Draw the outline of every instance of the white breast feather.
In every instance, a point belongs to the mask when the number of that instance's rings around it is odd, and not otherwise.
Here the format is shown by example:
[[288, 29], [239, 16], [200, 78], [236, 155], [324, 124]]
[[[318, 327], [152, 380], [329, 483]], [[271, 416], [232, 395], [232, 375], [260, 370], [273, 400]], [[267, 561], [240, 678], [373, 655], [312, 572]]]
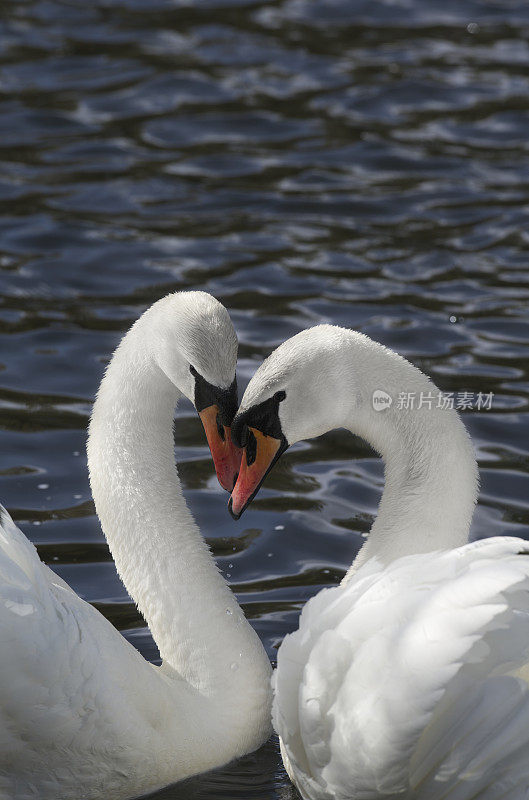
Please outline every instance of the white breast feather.
[[274, 723], [298, 786], [308, 798], [350, 800], [397, 796], [420, 800], [499, 800], [503, 797], [513, 800], [529, 797], [529, 696], [524, 667], [529, 661], [529, 555], [518, 555], [528, 544], [513, 538], [496, 538], [477, 542], [453, 551], [406, 556], [382, 569], [374, 559], [365, 564], [347, 584], [321, 592], [303, 608], [299, 630], [287, 637], [280, 648], [275, 676]]

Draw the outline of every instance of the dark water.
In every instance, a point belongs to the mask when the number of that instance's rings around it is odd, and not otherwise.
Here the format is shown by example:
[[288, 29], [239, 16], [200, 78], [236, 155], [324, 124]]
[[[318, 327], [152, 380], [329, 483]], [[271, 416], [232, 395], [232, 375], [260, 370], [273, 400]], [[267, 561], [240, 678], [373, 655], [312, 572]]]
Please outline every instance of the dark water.
[[[158, 657], [155, 646], [120, 583], [94, 515], [86, 476], [85, 431], [91, 403], [107, 359], [124, 331], [151, 301], [174, 289], [205, 288], [229, 307], [241, 341], [240, 383], [243, 387], [266, 353], [301, 328], [325, 321], [351, 326], [396, 349], [432, 376], [443, 391], [495, 393], [492, 410], [464, 413], [480, 459], [482, 486], [473, 535], [508, 533], [529, 538], [528, 410], [529, 6], [524, 0], [385, 0], [276, 0], [272, 2], [145, 0], [4, 0], [1, 6], [0, 221], [0, 497], [47, 562], [111, 620], [150, 660]], [[199, 421], [186, 406], [175, 423], [178, 452], [188, 500], [223, 569], [273, 659], [283, 635], [295, 627], [300, 608], [321, 587], [339, 581], [373, 519], [382, 486], [382, 465], [364, 445], [338, 432], [290, 450], [241, 522], [234, 523], [225, 512], [226, 498], [217, 485]], [[292, 798], [273, 742], [245, 760], [157, 796], [167, 798]]]

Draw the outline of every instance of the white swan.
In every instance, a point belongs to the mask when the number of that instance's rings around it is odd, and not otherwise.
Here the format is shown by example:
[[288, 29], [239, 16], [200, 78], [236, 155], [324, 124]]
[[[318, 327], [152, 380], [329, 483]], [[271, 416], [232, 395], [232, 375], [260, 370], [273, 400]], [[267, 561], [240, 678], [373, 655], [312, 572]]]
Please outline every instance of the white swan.
[[[385, 487], [378, 514], [366, 543], [340, 586], [322, 591], [305, 605], [298, 630], [281, 644], [274, 680], [273, 720], [287, 771], [305, 798], [312, 800], [368, 800], [372, 798], [412, 798], [416, 800], [527, 800], [529, 796], [529, 544], [516, 538], [496, 538], [465, 545], [477, 492], [477, 469], [469, 437], [455, 410], [437, 408], [437, 393], [434, 386], [415, 366], [359, 333], [325, 325], [302, 332], [279, 347], [256, 372], [248, 386], [231, 430], [235, 442], [247, 447], [230, 505], [237, 518], [257, 491], [265, 474], [287, 445], [342, 426], [369, 441], [385, 459]], [[406, 411], [397, 403], [400, 391], [428, 399], [422, 408]], [[375, 411], [372, 395], [378, 390], [392, 396], [393, 403]]]
[[270, 735], [270, 665], [260, 642], [219, 573], [184, 500], [174, 464], [173, 411], [183, 393], [201, 409], [222, 481], [231, 489], [239, 462], [226, 429], [236, 408], [235, 372], [237, 341], [229, 315], [221, 304], [203, 292], [171, 294], [153, 305], [132, 327], [117, 349], [102, 381], [90, 424], [88, 455], [91, 484], [97, 511], [122, 580], [149, 624], [164, 663], [158, 668], [148, 663], [95, 609], [83, 601], [39, 559], [33, 546], [3, 511], [0, 531], [0, 798], [4, 800], [68, 800], [135, 797], [175, 781], [222, 764], [259, 746]]

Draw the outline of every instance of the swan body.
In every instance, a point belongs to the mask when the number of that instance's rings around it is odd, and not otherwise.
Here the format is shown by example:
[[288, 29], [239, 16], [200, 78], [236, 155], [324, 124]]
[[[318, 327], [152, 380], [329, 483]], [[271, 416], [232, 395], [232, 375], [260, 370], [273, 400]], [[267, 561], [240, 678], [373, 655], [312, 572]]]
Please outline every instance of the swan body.
[[137, 797], [167, 784], [220, 765], [259, 746], [269, 735], [270, 717], [269, 662], [258, 639], [218, 571], [183, 498], [174, 463], [172, 426], [174, 407], [182, 394], [195, 401], [195, 379], [190, 367], [202, 376], [204, 384], [226, 392], [234, 380], [237, 343], [228, 313], [214, 298], [202, 292], [172, 294], [153, 305], [135, 324], [117, 348], [99, 390], [90, 425], [88, 455], [91, 484], [97, 510], [120, 576], [149, 624], [163, 660], [160, 668], [147, 663], [109, 622], [39, 560], [35, 549], [3, 510], [0, 533], [0, 799], [4, 800], [68, 800]]
[[384, 567], [373, 558], [359, 568], [353, 579], [338, 587], [322, 591], [305, 606], [298, 629], [281, 644], [274, 680], [273, 724], [280, 737], [286, 769], [304, 797], [316, 800], [343, 800], [404, 797], [408, 800], [439, 800], [447, 798], [491, 800], [527, 798], [529, 791], [529, 693], [523, 670], [529, 659], [529, 547], [522, 551], [520, 540], [493, 538], [450, 551], [404, 556]]
[[369, 441], [385, 459], [385, 488], [371, 532], [340, 586], [322, 591], [304, 606], [298, 630], [282, 642], [274, 675], [273, 721], [289, 776], [307, 800], [373, 800], [381, 798], [416, 800], [528, 800], [529, 784], [529, 544], [520, 539], [498, 537], [465, 545], [477, 493], [477, 469], [469, 437], [455, 410], [435, 405], [405, 410], [394, 402], [381, 411], [374, 407], [373, 396], [378, 389], [396, 399], [400, 393], [435, 394], [435, 387], [420, 371], [394, 353], [358, 333], [327, 325], [304, 331], [280, 346], [254, 374], [232, 426], [233, 438], [247, 449], [230, 503], [232, 514], [239, 516], [258, 489], [265, 474], [287, 445], [341, 426]]

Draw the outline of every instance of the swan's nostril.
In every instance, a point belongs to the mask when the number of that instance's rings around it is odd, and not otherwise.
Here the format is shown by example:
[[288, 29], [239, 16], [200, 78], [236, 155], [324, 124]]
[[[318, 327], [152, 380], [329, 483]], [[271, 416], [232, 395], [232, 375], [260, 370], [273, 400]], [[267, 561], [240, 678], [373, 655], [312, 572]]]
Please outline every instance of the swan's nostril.
[[236, 483], [239, 475], [239, 474], [238, 470], [235, 474], [233, 484], [234, 482], [234, 487]]
[[225, 428], [222, 422], [222, 421], [220, 413], [217, 413], [216, 418], [216, 422], [217, 430], [219, 437], [221, 441], [225, 441], [226, 437]]
[[255, 462], [257, 455], [257, 441], [255, 436], [252, 430], [249, 430], [247, 439], [246, 450], [246, 457], [247, 465], [250, 466]]

